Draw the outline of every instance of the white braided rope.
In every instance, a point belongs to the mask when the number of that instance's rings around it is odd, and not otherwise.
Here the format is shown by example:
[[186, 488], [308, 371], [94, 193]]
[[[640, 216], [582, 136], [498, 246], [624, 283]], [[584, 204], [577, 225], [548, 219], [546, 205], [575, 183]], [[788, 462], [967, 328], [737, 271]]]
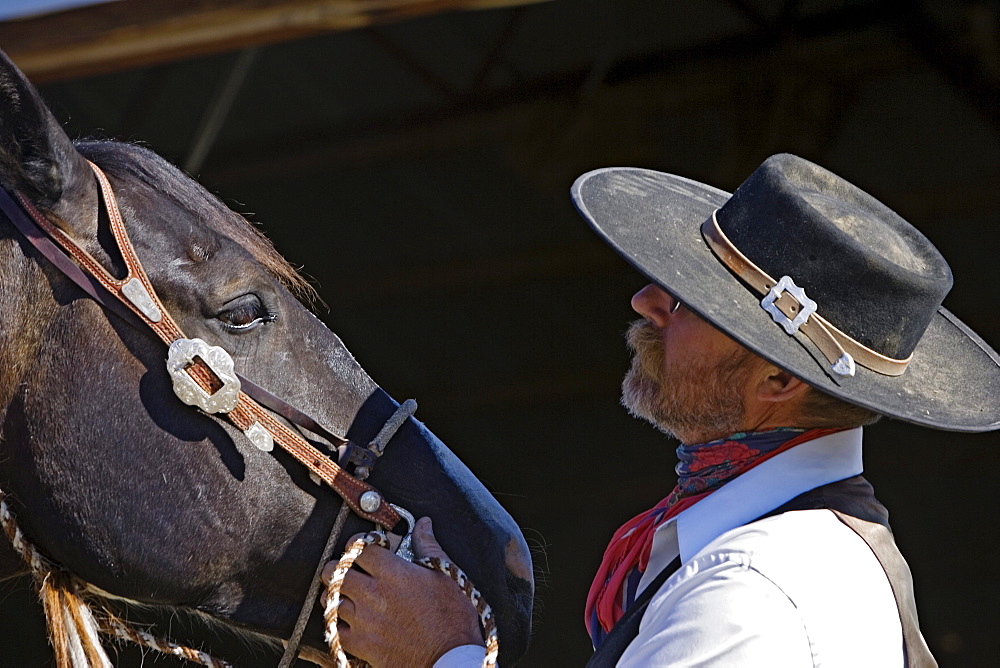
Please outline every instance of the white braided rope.
[[131, 626], [117, 618], [110, 618], [100, 625], [100, 629], [102, 633], [119, 639], [129, 641], [153, 649], [162, 653], [182, 658], [190, 662], [210, 668], [232, 668], [232, 664], [216, 658], [205, 652], [180, 645], [171, 641], [155, 636], [145, 631]]
[[[337, 628], [341, 601], [340, 590], [347, 573], [366, 547], [374, 543], [383, 548], [389, 548], [388, 541], [381, 533], [371, 532], [356, 539], [349, 547], [339, 561], [327, 587], [327, 601], [324, 611], [325, 637], [330, 649], [330, 654], [336, 661], [337, 668], [350, 668], [351, 664], [341, 645]], [[498, 636], [496, 622], [490, 607], [465, 573], [456, 565], [436, 557], [424, 557], [413, 562], [432, 570], [438, 570], [451, 578], [475, 607], [486, 637], [486, 653], [482, 666], [488, 668], [496, 668], [499, 649]]]
[[[100, 638], [100, 631], [91, 609], [77, 594], [75, 583], [71, 581], [68, 591], [60, 592], [61, 615], [64, 620], [74, 620], [65, 626], [72, 666], [88, 666], [88, 668], [112, 668], [112, 664], [103, 649]], [[92, 666], [87, 653], [87, 646], [93, 649], [99, 666]]]
[[452, 579], [466, 595], [477, 611], [481, 625], [485, 633], [486, 653], [483, 663], [483, 668], [495, 668], [497, 661], [499, 650], [497, 627], [491, 608], [461, 568], [451, 562], [435, 557], [423, 557], [414, 562], [427, 568], [440, 571]]
[[324, 611], [325, 631], [325, 640], [329, 646], [330, 654], [336, 661], [337, 668], [349, 668], [350, 663], [341, 645], [337, 628], [339, 616], [339, 610], [342, 600], [340, 592], [344, 579], [355, 561], [361, 554], [366, 546], [376, 543], [384, 547], [388, 545], [382, 535], [374, 532], [370, 532], [353, 541], [339, 561], [327, 587], [327, 599]]
[[[81, 629], [72, 624], [66, 627], [73, 648], [81, 647], [80, 639], [85, 636], [91, 638], [95, 628], [102, 634], [131, 642], [167, 654], [179, 657], [209, 668], [232, 668], [231, 664], [215, 658], [204, 652], [180, 645], [153, 635], [143, 630], [132, 627], [118, 618], [99, 602], [98, 607], [101, 620], [96, 622], [90, 603], [75, 595], [69, 598], [77, 608], [78, 616], [85, 623]], [[0, 526], [17, 553], [28, 566], [34, 579], [41, 585], [54, 573], [62, 571], [59, 567], [39, 552], [25, 537], [5, 500], [6, 494], [0, 489]], [[111, 664], [99, 642], [94, 641], [96, 648], [101, 654], [102, 663]], [[74, 577], [72, 581], [78, 584], [75, 588], [79, 591], [83, 590], [82, 582]], [[81, 666], [87, 665], [85, 659], [73, 660]], [[67, 609], [64, 616], [69, 619], [74, 616]], [[50, 633], [53, 627], [49, 623]]]
[[5, 493], [0, 489], [0, 522], [4, 532], [17, 553], [28, 566], [33, 575], [42, 574], [57, 570], [54, 564], [41, 554], [34, 547], [25, 537], [17, 524], [13, 515], [5, 501]]

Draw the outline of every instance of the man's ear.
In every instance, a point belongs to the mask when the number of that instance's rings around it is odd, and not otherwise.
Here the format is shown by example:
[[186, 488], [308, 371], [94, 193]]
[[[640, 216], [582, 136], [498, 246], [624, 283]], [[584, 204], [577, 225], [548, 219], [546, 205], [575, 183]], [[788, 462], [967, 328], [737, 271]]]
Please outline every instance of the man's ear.
[[809, 390], [810, 386], [786, 371], [772, 365], [768, 365], [767, 374], [758, 385], [756, 396], [759, 401], [770, 403], [779, 403], [791, 401], [800, 397]]
[[10, 191], [17, 190], [22, 192], [37, 205], [54, 210], [64, 218], [67, 212], [80, 210], [82, 205], [96, 196], [96, 184], [90, 168], [44, 103], [37, 91], [24, 75], [4, 53], [0, 51], [0, 185]]

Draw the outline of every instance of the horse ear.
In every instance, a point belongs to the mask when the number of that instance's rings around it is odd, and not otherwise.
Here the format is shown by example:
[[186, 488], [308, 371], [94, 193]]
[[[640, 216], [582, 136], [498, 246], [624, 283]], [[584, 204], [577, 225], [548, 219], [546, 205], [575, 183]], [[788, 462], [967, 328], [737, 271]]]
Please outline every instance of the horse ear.
[[9, 190], [20, 190], [35, 203], [51, 209], [64, 197], [75, 191], [76, 196], [83, 196], [93, 185], [93, 179], [86, 161], [77, 151], [34, 87], [6, 55], [0, 50], [0, 185]]

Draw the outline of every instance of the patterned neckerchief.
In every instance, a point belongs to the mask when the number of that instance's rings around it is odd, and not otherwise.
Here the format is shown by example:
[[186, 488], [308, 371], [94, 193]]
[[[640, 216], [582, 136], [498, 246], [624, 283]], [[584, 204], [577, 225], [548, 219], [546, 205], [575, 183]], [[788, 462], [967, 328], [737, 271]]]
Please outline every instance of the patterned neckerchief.
[[588, 595], [585, 611], [585, 623], [596, 649], [635, 598], [636, 588], [647, 566], [656, 528], [737, 476], [766, 460], [797, 445], [842, 430], [836, 429], [817, 429], [779, 428], [761, 432], [739, 432], [729, 437], [701, 444], [680, 445], [677, 450], [679, 461], [676, 467], [678, 483], [671, 493], [652, 508], [629, 520], [616, 531], [609, 544]]

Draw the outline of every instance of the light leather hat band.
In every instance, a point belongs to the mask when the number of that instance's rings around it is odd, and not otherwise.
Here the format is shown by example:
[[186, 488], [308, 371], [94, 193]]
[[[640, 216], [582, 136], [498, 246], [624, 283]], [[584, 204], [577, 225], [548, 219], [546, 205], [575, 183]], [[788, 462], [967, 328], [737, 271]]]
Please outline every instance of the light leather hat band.
[[757, 266], [735, 247], [722, 231], [713, 212], [712, 216], [701, 225], [701, 233], [710, 248], [719, 260], [753, 290], [763, 296], [760, 306], [770, 313], [773, 320], [781, 325], [789, 335], [800, 332], [811, 340], [831, 364], [831, 371], [840, 376], [855, 376], [855, 363], [885, 376], [898, 376], [903, 374], [913, 355], [901, 360], [887, 357], [867, 347], [835, 327], [816, 312], [818, 304], [806, 296], [804, 291], [787, 275], [777, 281]]

